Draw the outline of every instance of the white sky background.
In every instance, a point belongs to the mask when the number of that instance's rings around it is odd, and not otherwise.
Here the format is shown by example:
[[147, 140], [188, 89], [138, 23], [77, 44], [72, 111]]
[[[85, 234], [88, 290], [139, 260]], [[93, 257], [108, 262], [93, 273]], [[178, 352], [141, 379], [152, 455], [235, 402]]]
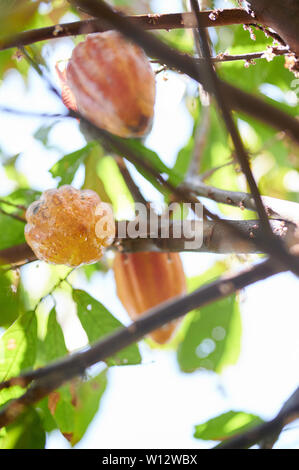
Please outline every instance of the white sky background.
[[[115, 367], [109, 370], [109, 384], [99, 411], [77, 448], [201, 448], [212, 444], [193, 439], [194, 426], [231, 409], [248, 411], [257, 414], [266, 419], [271, 419], [298, 384], [299, 333], [298, 299], [299, 282], [292, 274], [281, 274], [273, 278], [256, 284], [243, 291], [241, 305], [243, 325], [242, 351], [237, 365], [228, 368], [219, 376], [211, 372], [198, 371], [192, 374], [184, 374], [179, 371], [174, 353], [149, 349], [147, 345], [142, 342], [143, 364], [139, 366]], [[42, 190], [56, 186], [48, 170], [59, 157], [84, 145], [84, 139], [77, 130], [77, 123], [73, 121], [64, 121], [53, 129], [50, 141], [61, 149], [46, 151], [31, 135], [44, 121], [22, 118], [0, 113], [0, 148], [10, 154], [22, 152], [18, 165], [21, 171], [25, 173], [32, 187]], [[177, 151], [187, 140], [191, 131], [191, 121], [182, 101], [187, 79], [168, 73], [168, 81], [164, 81], [162, 75], [158, 76], [158, 92], [155, 123], [147, 144], [158, 152], [162, 159], [169, 165], [173, 163]], [[14, 73], [9, 74], [0, 89], [0, 104], [33, 111], [54, 112], [63, 112], [64, 108], [47, 90], [39, 77], [32, 70], [29, 75], [29, 85], [26, 91], [20, 77]], [[74, 277], [74, 285], [86, 290], [110, 309], [121, 321], [128, 323], [128, 318], [116, 296], [112, 272], [105, 276], [97, 274], [89, 285], [80, 277]], [[185, 254], [182, 256], [187, 276], [201, 274], [220, 257], [209, 254]], [[39, 262], [39, 270], [31, 266], [26, 268], [25, 282], [36, 298], [40, 297], [49, 268]], [[70, 57], [71, 40], [59, 40], [47, 47], [49, 58], [52, 67], [58, 59]], [[84, 344], [85, 337], [80, 336], [80, 329], [70, 305], [67, 311], [66, 323], [71, 326], [67, 339], [68, 345], [73, 347]], [[293, 423], [293, 430], [283, 431], [278, 447], [299, 447], [299, 427]], [[69, 444], [57, 431], [48, 436], [47, 448], [68, 448]], [[179, 2], [171, 0], [158, 2], [163, 11], [180, 11]], [[13, 185], [3, 184], [6, 179], [0, 166], [0, 194], [4, 195], [13, 190]], [[149, 184], [140, 177], [145, 195], [150, 199], [157, 196]], [[75, 183], [80, 186], [83, 176], [81, 171]]]

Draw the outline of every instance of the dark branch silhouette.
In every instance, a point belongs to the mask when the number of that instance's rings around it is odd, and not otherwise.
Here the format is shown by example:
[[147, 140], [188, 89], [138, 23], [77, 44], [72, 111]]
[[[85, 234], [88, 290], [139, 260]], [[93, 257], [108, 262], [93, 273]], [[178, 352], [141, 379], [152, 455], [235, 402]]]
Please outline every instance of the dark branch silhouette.
[[[92, 18], [87, 20], [65, 23], [37, 29], [25, 31], [12, 36], [0, 39], [0, 51], [10, 48], [24, 46], [37, 42], [71, 36], [73, 36], [105, 31], [111, 28], [106, 22], [101, 19]], [[192, 13], [175, 13], [171, 14], [152, 14], [127, 17], [134, 23], [145, 29], [151, 30], [191, 28], [196, 24]], [[253, 19], [245, 10], [239, 9], [227, 9], [215, 12], [211, 11], [206, 11], [202, 13], [203, 22], [206, 27], [213, 27], [237, 24], [247, 24], [252, 23]]]

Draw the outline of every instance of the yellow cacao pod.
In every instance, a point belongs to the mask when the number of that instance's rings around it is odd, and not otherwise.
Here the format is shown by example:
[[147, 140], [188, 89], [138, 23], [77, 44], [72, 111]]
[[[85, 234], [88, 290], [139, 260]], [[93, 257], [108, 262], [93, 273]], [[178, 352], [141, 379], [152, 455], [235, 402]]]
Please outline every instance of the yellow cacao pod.
[[95, 262], [101, 258], [105, 248], [111, 244], [115, 235], [115, 224], [112, 211], [109, 205], [101, 201], [97, 193], [91, 190], [78, 190], [67, 184], [57, 189], [47, 190], [42, 194], [40, 199], [32, 203], [28, 208], [26, 214], [27, 223], [25, 227], [25, 237], [27, 242], [39, 259], [56, 264], [63, 264], [74, 267]]
[[[120, 34], [114, 31], [92, 34], [74, 48], [71, 58], [68, 63], [65, 76], [66, 84], [63, 88], [63, 93], [68, 107], [74, 107], [69, 105], [75, 101], [78, 111], [96, 125], [114, 134], [127, 138], [144, 136], [149, 130], [153, 119], [155, 96], [155, 77], [148, 59], [140, 47], [127, 40]], [[67, 85], [73, 95], [74, 100], [70, 99], [66, 90]]]
[[[186, 291], [186, 281], [180, 255], [176, 253], [140, 252], [140, 253], [116, 254], [114, 262], [114, 274], [116, 283], [117, 293], [119, 298], [131, 319], [135, 320], [149, 309], [154, 307], [165, 301], [184, 294]], [[149, 336], [156, 342], [160, 344], [166, 343], [171, 337], [179, 322], [176, 320], [152, 332]]]

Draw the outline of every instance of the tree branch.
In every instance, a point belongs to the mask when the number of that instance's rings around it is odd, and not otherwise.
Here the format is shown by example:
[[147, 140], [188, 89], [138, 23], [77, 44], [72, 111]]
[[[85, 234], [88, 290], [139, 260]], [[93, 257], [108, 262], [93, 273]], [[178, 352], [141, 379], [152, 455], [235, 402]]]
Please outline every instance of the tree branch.
[[299, 39], [298, 35], [299, 27], [299, 4], [298, 0], [284, 0], [282, 3], [281, 0], [247, 0], [245, 3], [247, 10], [252, 17], [262, 23], [272, 28], [279, 33], [279, 35], [283, 38], [284, 42], [290, 46], [291, 50], [295, 52], [299, 58]]
[[[290, 55], [290, 52], [288, 48], [279, 46], [280, 47], [276, 47], [272, 46], [265, 50], [260, 52], [256, 52], [240, 54], [236, 54], [232, 55], [225, 53], [220, 53], [216, 56], [211, 57], [212, 63], [218, 63], [236, 61], [244, 61], [250, 63], [258, 59], [265, 59], [269, 60], [277, 56]], [[201, 58], [197, 58], [193, 60], [195, 60], [198, 65], [202, 66], [205, 60]], [[161, 61], [157, 60], [151, 60], [152, 63], [156, 63], [161, 64]]]
[[[183, 187], [187, 187], [196, 195], [208, 198], [216, 202], [230, 205], [238, 207], [241, 209], [248, 209], [256, 212], [256, 207], [252, 196], [248, 193], [224, 190], [205, 184], [200, 177], [193, 177], [185, 180]], [[299, 226], [299, 204], [294, 202], [266, 196], [262, 196], [262, 200], [268, 216], [278, 219], [282, 219], [286, 221], [290, 221]]]
[[16, 385], [25, 387], [34, 381], [32, 386], [19, 398], [11, 401], [0, 413], [0, 428], [12, 422], [23, 412], [25, 407], [39, 401], [67, 381], [84, 373], [86, 369], [96, 363], [104, 360], [126, 347], [138, 341], [152, 331], [186, 314], [194, 309], [199, 308], [226, 297], [240, 289], [278, 273], [282, 269], [267, 260], [248, 270], [238, 274], [221, 279], [197, 290], [183, 297], [176, 298], [152, 309], [145, 315], [133, 323], [129, 327], [120, 329], [113, 334], [96, 343], [86, 351], [73, 354], [59, 361], [42, 368], [27, 372], [18, 377], [12, 378], [0, 384], [0, 390]]
[[[262, 251], [255, 246], [256, 239], [260, 237], [262, 229], [258, 220], [226, 221], [237, 231], [233, 234], [230, 228], [223, 226], [222, 221], [213, 221], [205, 220], [202, 222], [196, 221], [192, 221], [190, 229], [186, 230], [182, 222], [176, 221], [169, 224], [169, 238], [164, 238], [161, 234], [161, 225], [158, 229], [158, 233], [155, 235], [151, 232], [149, 227], [144, 231], [139, 231], [138, 238], [132, 238], [126, 234], [125, 237], [119, 235], [120, 229], [122, 234], [124, 225], [131, 222], [120, 222], [116, 224], [116, 235], [114, 243], [111, 245], [111, 249], [119, 249], [123, 252], [140, 252], [149, 251], [172, 252], [194, 252], [217, 253], [230, 254], [228, 253], [247, 254], [262, 253]], [[0, 250], [0, 265], [22, 265], [37, 259], [30, 247], [25, 243]], [[286, 222], [282, 220], [271, 220], [270, 222], [273, 231], [290, 247], [299, 244], [299, 234], [294, 224], [290, 222]], [[201, 231], [203, 237], [201, 246], [191, 246], [190, 244], [193, 240], [192, 236], [195, 233], [199, 234]], [[181, 234], [178, 239], [173, 235], [177, 233]], [[242, 232], [244, 237], [238, 236], [238, 231]]]
[[37, 259], [31, 248], [26, 243], [22, 243], [24, 244], [17, 245], [4, 249], [0, 250], [0, 265], [21, 265], [25, 264], [29, 261], [33, 261]]
[[258, 59], [267, 59], [271, 53], [274, 56], [288, 55], [289, 53], [289, 49], [287, 48], [277, 48], [273, 47], [268, 50], [260, 52], [249, 53], [232, 55], [226, 54], [220, 54], [220, 55], [213, 58], [212, 59], [213, 62], [220, 62], [237, 61], [242, 60], [246, 62], [250, 62]]
[[[224, 254], [233, 253], [243, 254], [262, 253], [255, 245], [255, 240], [260, 237], [262, 229], [259, 221], [250, 220], [238, 221], [229, 221], [230, 225], [243, 233], [245, 237], [238, 236], [238, 232], [232, 233], [231, 227], [223, 226], [222, 221], [210, 221], [206, 220], [202, 221], [187, 221], [191, 224], [187, 231], [181, 221], [174, 221], [169, 226], [169, 238], [162, 238], [160, 227], [158, 235], [150, 239], [150, 229], [148, 228], [145, 233], [140, 232], [138, 238], [118, 238], [117, 230], [115, 241], [112, 247], [119, 248], [124, 252], [138, 252], [151, 251], [174, 252], [199, 252], [220, 253]], [[299, 242], [299, 234], [295, 225], [278, 220], [270, 220], [271, 226], [276, 235], [282, 239], [289, 247], [296, 246]], [[195, 244], [192, 240], [199, 240], [198, 234], [202, 233], [202, 243]], [[176, 233], [181, 233], [180, 237], [176, 239]], [[194, 233], [197, 233], [197, 239], [194, 238]]]
[[144, 204], [145, 206], [148, 202], [146, 200], [143, 196], [139, 188], [132, 177], [123, 158], [119, 156], [116, 156], [115, 159], [117, 163], [118, 167], [131, 194], [135, 202], [140, 202]]
[[[0, 51], [10, 48], [24, 46], [37, 42], [65, 37], [101, 32], [111, 29], [111, 26], [106, 23], [103, 19], [94, 18], [88, 20], [59, 24], [48, 27], [26, 31], [20, 33], [9, 37], [0, 38]], [[182, 28], [191, 28], [195, 27], [195, 20], [192, 13], [175, 13], [171, 14], [154, 14], [130, 16], [128, 18], [135, 24], [147, 30], [159, 30], [163, 29], [168, 30]], [[253, 19], [244, 9], [226, 9], [221, 11], [206, 11], [202, 13], [203, 21], [206, 27], [213, 27], [237, 24], [248, 24], [252, 23]]]

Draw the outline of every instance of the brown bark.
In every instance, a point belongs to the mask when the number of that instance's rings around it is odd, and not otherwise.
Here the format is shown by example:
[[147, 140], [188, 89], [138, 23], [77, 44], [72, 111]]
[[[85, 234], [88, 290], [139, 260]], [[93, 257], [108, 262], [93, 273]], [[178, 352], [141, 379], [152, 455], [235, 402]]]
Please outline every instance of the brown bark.
[[258, 17], [258, 21], [274, 29], [282, 38], [294, 53], [299, 57], [299, 0], [249, 0], [245, 2], [247, 11], [253, 15], [254, 13], [253, 21]]

